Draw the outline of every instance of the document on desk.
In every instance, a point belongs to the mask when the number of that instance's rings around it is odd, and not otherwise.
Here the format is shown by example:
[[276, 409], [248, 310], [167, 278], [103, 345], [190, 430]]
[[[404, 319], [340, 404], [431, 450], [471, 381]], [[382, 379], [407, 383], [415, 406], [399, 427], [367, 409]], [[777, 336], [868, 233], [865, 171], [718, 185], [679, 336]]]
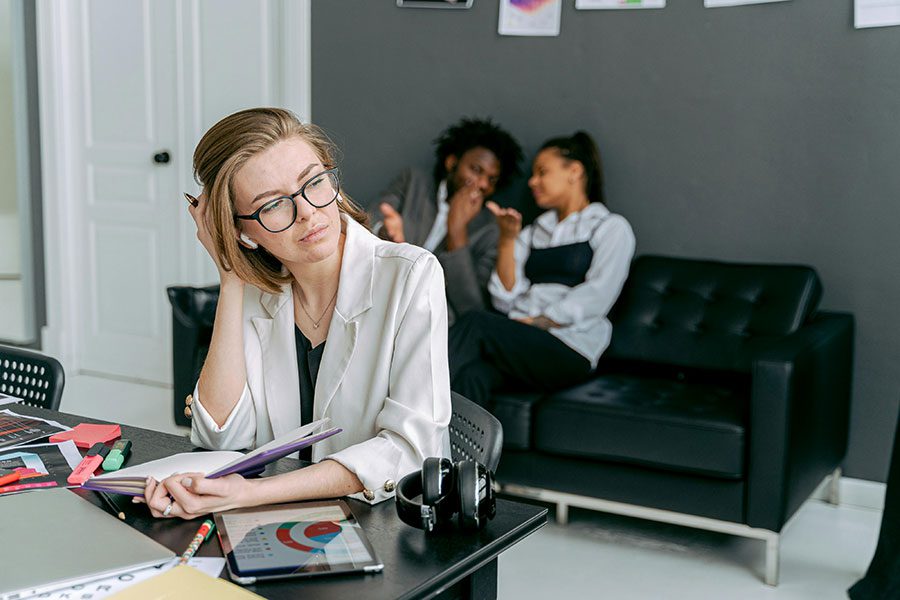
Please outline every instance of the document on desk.
[[7, 408], [0, 410], [0, 448], [17, 446], [43, 439], [55, 434], [71, 430], [71, 428], [50, 420], [18, 414]]
[[198, 570], [183, 566], [177, 566], [163, 574], [150, 578], [113, 596], [117, 600], [195, 600], [199, 598], [213, 598], [217, 600], [245, 600], [258, 599], [262, 597], [223, 579], [219, 579], [202, 573]]
[[67, 489], [52, 489], [41, 493], [13, 495], [0, 499], [0, 531], [4, 537], [0, 548], [0, 565], [2, 569], [0, 580], [0, 598], [23, 598], [37, 588], [62, 587], [87, 578], [103, 578], [127, 569], [140, 569], [169, 562], [175, 556], [173, 552]]
[[331, 419], [326, 418], [295, 429], [247, 454], [234, 451], [218, 451], [182, 453], [90, 478], [83, 486], [87, 489], [136, 496], [143, 495], [146, 478], [151, 477], [159, 481], [176, 474], [193, 472], [204, 473], [209, 478], [216, 478], [235, 473], [250, 475], [260, 473], [267, 464], [340, 432], [341, 428], [326, 428]]
[[0, 449], [0, 468], [3, 472], [14, 471], [18, 473], [17, 481], [0, 487], [0, 496], [29, 491], [68, 487], [67, 478], [81, 461], [82, 457], [74, 442], [70, 440], [60, 443], [33, 444]]
[[[29, 598], [37, 598], [41, 600], [100, 600], [107, 598], [143, 581], [162, 574], [178, 566], [180, 560], [176, 558], [161, 565], [137, 570], [129, 569], [101, 579], [88, 578], [74, 582], [66, 587], [51, 586], [39, 588], [29, 591], [26, 596], [10, 597], [0, 595], [0, 600], [25, 600]], [[211, 577], [219, 577], [225, 565], [225, 558], [219, 557], [192, 557], [187, 564], [191, 567]]]

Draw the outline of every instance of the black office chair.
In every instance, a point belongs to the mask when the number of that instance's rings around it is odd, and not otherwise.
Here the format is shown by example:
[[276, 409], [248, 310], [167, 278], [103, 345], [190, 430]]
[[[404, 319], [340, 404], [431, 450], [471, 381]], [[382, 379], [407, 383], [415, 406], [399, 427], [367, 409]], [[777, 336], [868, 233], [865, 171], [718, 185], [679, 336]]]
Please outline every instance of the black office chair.
[[27, 405], [54, 410], [58, 410], [65, 382], [65, 375], [62, 367], [56, 359], [39, 353], [14, 347], [0, 345], [0, 392], [22, 399]]
[[453, 461], [466, 460], [474, 460], [483, 464], [492, 471], [496, 471], [501, 455], [503, 440], [503, 432], [501, 423], [489, 412], [456, 392], [451, 392], [452, 415], [449, 427], [450, 432], [451, 454]]

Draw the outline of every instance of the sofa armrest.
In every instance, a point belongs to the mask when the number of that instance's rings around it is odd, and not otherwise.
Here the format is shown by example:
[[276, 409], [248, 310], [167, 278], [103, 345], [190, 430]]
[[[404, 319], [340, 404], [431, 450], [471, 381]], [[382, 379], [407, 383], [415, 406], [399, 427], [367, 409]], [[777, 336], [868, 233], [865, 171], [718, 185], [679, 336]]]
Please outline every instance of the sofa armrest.
[[827, 474], [838, 466], [846, 454], [853, 361], [854, 319], [850, 314], [820, 312], [795, 333], [767, 344], [755, 353], [752, 362], [751, 404], [749, 408], [749, 434], [746, 520], [748, 525], [778, 532]]

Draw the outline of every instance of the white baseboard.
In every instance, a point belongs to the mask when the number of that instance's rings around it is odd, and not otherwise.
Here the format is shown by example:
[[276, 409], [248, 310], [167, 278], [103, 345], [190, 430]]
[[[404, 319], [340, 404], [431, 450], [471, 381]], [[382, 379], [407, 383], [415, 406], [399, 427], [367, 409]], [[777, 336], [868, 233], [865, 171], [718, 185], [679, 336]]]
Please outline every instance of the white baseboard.
[[[840, 505], [845, 505], [874, 510], [883, 511], [885, 502], [886, 484], [860, 479], [841, 477], [840, 482]], [[828, 497], [828, 487], [830, 483], [830, 477], [827, 477], [812, 494], [811, 499], [827, 501]]]

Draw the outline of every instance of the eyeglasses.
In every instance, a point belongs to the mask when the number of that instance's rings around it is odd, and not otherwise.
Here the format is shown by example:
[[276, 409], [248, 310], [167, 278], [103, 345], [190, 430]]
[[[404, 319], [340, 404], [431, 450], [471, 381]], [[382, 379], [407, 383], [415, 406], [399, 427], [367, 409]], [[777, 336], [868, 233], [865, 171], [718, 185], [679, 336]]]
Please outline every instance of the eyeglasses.
[[316, 208], [324, 208], [334, 202], [339, 193], [339, 181], [337, 168], [330, 168], [312, 177], [296, 192], [288, 196], [281, 196], [267, 202], [250, 215], [236, 215], [237, 219], [258, 221], [268, 232], [277, 233], [284, 231], [293, 225], [297, 217], [297, 209], [296, 200], [297, 196], [301, 196], [312, 206]]

